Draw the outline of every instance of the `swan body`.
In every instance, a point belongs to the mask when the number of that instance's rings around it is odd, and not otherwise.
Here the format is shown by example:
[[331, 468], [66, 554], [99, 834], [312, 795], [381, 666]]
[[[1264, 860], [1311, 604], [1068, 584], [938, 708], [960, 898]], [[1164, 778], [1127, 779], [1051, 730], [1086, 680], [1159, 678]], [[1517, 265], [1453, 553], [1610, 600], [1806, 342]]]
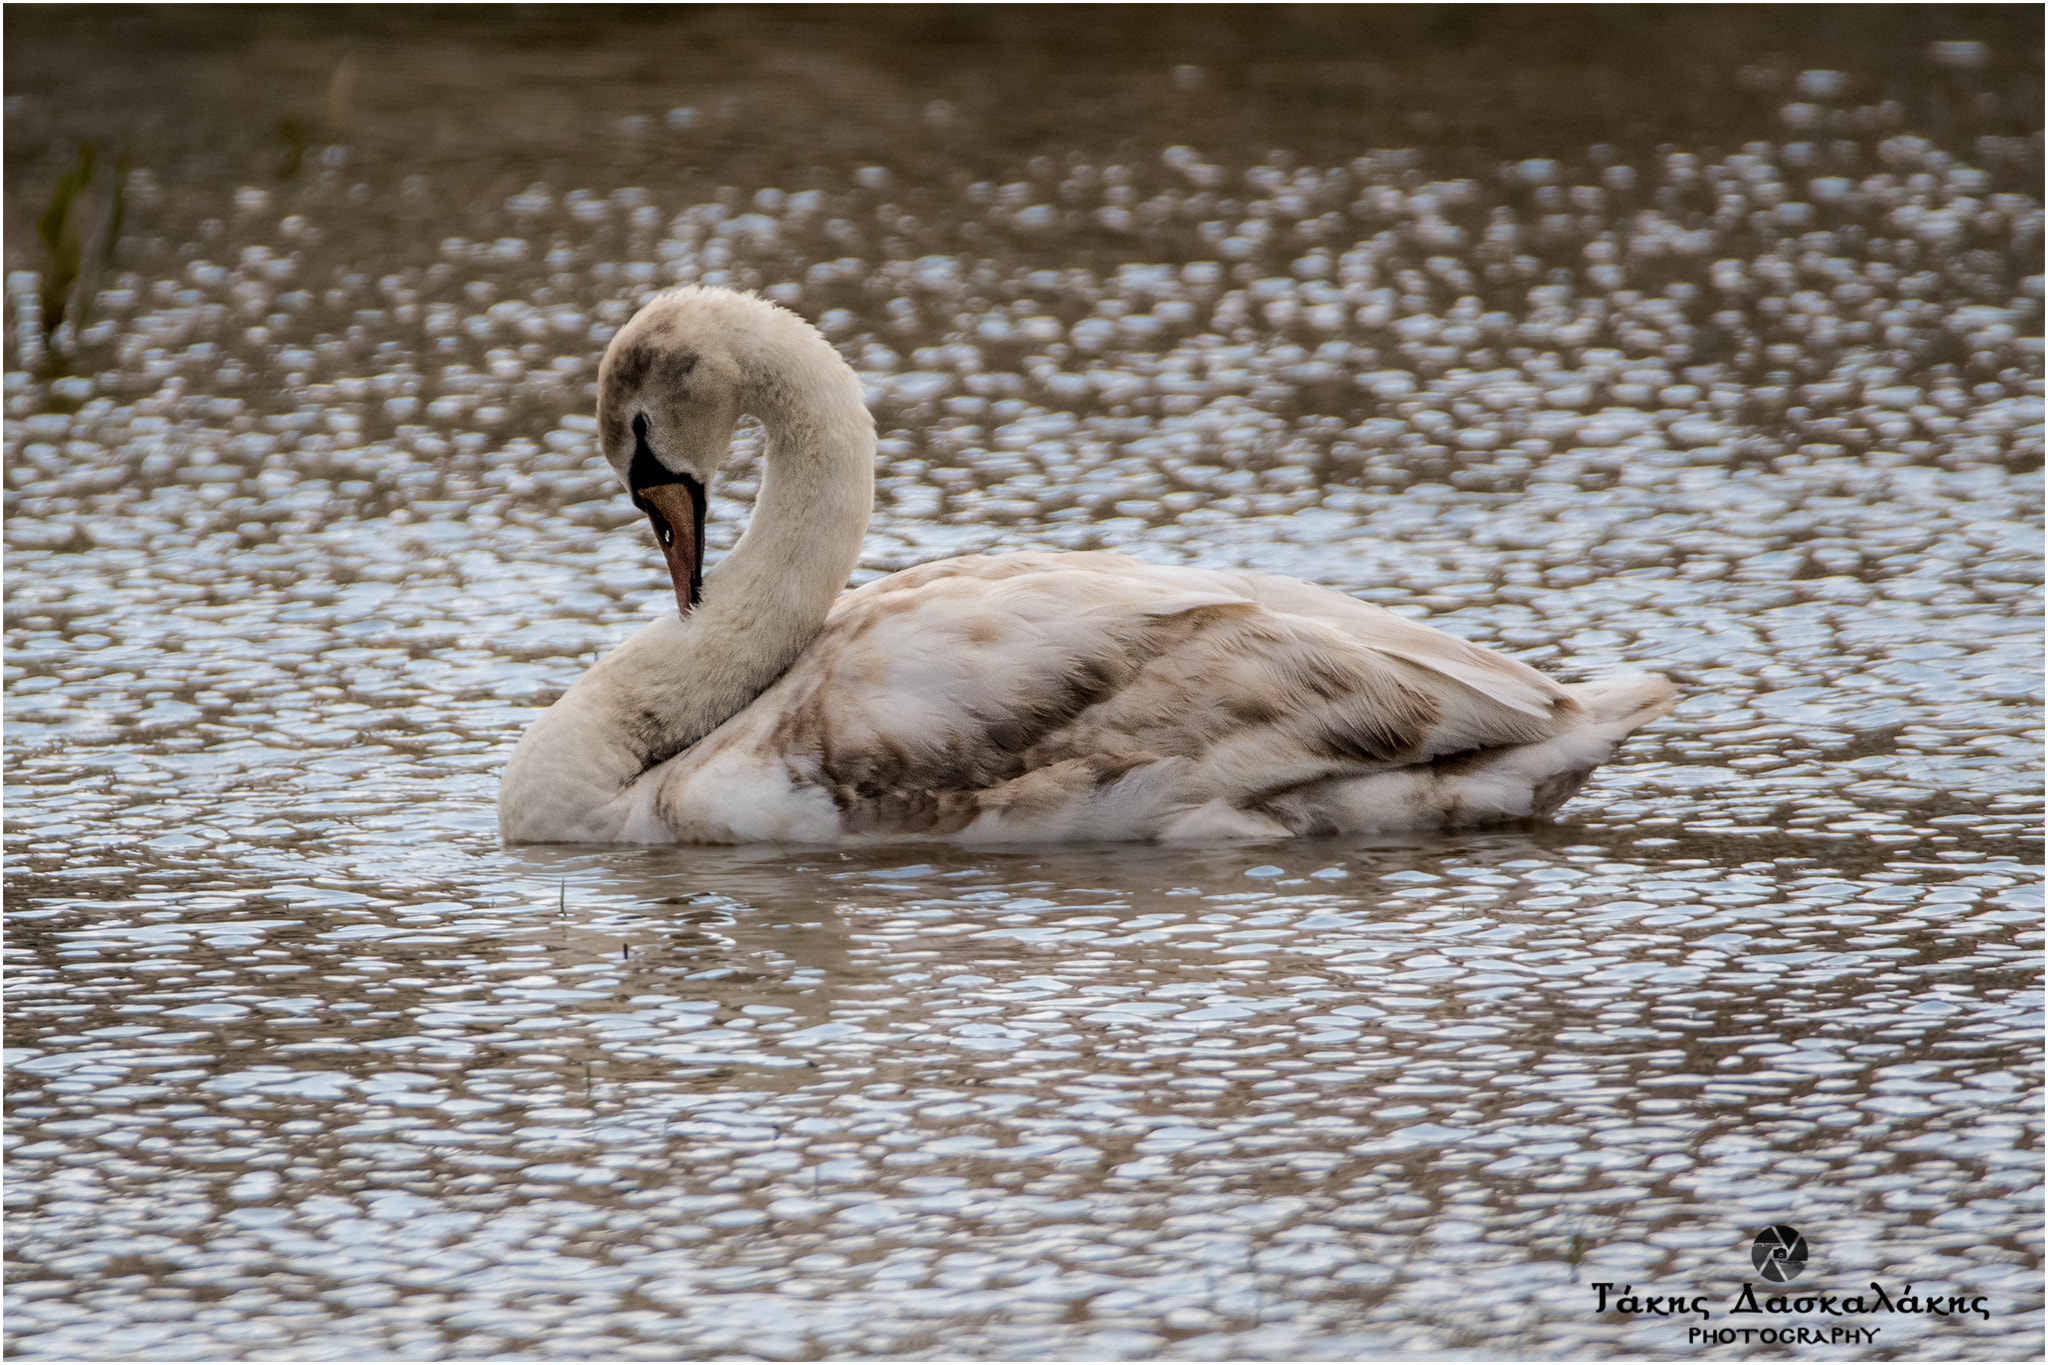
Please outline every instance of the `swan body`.
[[[1671, 708], [1672, 686], [1648, 674], [1566, 687], [1513, 660], [1336, 592], [1276, 576], [1158, 566], [1123, 555], [1022, 553], [941, 560], [844, 592], [870, 509], [874, 436], [857, 380], [825, 340], [793, 314], [746, 294], [686, 287], [652, 301], [612, 341], [599, 375], [599, 437], [666, 555], [679, 604], [601, 660], [531, 727], [515, 750], [500, 790], [500, 828], [508, 842], [829, 842], [926, 837], [972, 840], [1230, 839], [1463, 828], [1550, 815], [1631, 731]], [[767, 440], [755, 513], [739, 543], [708, 575], [701, 572], [703, 495], [743, 411], [760, 418]]]

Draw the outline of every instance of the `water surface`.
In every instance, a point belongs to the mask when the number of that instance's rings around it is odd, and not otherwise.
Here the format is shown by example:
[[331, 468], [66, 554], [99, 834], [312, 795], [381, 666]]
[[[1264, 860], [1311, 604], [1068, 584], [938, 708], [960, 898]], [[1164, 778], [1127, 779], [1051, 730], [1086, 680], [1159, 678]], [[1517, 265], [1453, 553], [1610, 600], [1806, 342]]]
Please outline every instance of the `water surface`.
[[[1686, 1320], [1596, 1312], [1595, 1283], [1708, 1296], [1722, 1327], [1760, 1227], [1790, 1222], [1814, 1248], [1802, 1288], [1982, 1295], [1989, 1316], [1879, 1318], [1872, 1344], [1799, 1349], [1812, 1358], [2026, 1358], [2042, 1350], [2038, 832], [2041, 374], [2039, 18], [1905, 10], [1881, 27], [1830, 14], [1467, 24], [1371, 11], [1114, 26], [1092, 45], [1040, 17], [773, 21], [739, 11], [587, 26], [530, 13], [500, 26], [261, 13], [246, 22], [8, 14], [6, 378], [10, 1350], [42, 1358], [1304, 1358], [1687, 1355]], [[593, 446], [590, 389], [603, 340], [652, 290], [691, 279], [759, 288], [817, 320], [863, 374], [883, 437], [877, 512], [859, 577], [982, 548], [1096, 548], [1311, 577], [1575, 679], [1653, 666], [1687, 693], [1548, 825], [1470, 837], [1204, 848], [512, 849], [495, 840], [495, 775], [520, 729], [605, 647], [671, 599], [659, 559]], [[78, 202], [90, 303], [48, 341], [37, 215], [88, 139], [99, 177]], [[712, 504], [714, 553], [735, 538], [757, 478], [750, 436]], [[121, 149], [130, 160], [112, 257], [91, 249]]]

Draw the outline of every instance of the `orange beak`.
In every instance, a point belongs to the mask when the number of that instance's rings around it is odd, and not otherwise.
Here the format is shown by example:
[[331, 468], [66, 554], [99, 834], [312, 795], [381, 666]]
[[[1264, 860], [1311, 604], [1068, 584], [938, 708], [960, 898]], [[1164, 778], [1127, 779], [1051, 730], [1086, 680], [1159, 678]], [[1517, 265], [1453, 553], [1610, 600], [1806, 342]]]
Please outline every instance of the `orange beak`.
[[682, 481], [642, 488], [635, 493], [634, 501], [647, 513], [670, 574], [680, 614], [686, 618], [702, 595], [702, 503]]

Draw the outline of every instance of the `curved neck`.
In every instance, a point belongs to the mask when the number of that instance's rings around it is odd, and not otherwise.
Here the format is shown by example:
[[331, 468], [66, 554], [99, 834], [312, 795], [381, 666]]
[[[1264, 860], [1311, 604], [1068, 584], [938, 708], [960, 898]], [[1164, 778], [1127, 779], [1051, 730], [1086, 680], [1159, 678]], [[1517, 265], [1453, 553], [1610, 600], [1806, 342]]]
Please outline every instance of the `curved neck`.
[[[759, 487], [749, 525], [731, 551], [706, 574], [702, 601], [684, 624], [710, 633], [728, 656], [745, 655], [769, 670], [753, 692], [765, 687], [812, 641], [857, 563], [872, 505], [875, 435], [857, 378], [821, 340], [824, 357], [804, 356], [810, 364], [792, 374], [788, 368], [759, 384], [752, 411], [763, 423], [765, 438]], [[827, 358], [830, 366], [822, 374], [816, 361]]]
[[872, 503], [875, 438], [858, 379], [827, 343], [806, 328], [799, 345], [762, 349], [748, 366], [749, 411], [762, 421], [766, 436], [761, 480], [753, 514], [737, 545], [705, 576], [702, 600], [686, 619], [666, 612], [602, 659], [527, 731], [507, 767], [500, 793], [500, 834], [513, 842], [617, 840], [628, 816], [627, 789], [646, 771], [692, 745], [751, 702], [811, 644], [857, 562]]

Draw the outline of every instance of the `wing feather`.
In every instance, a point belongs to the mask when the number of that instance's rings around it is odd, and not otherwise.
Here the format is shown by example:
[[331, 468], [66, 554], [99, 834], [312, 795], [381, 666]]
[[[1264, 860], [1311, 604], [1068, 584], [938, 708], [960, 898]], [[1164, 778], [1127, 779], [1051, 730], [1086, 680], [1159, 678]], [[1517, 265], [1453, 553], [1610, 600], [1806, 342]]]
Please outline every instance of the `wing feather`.
[[1150, 820], [1162, 831], [1199, 809], [1251, 809], [1266, 796], [1311, 784], [1426, 764], [1449, 755], [1541, 742], [1584, 722], [1572, 694], [1531, 668], [1339, 593], [1275, 577], [1156, 566], [1115, 554], [1025, 554], [945, 560], [881, 580], [842, 596], [817, 642], [767, 694], [702, 746], [786, 771], [790, 786], [829, 793], [849, 833], [951, 833], [1021, 820], [1056, 797], [1072, 808], [1053, 823], [1113, 809], [1124, 838]]

